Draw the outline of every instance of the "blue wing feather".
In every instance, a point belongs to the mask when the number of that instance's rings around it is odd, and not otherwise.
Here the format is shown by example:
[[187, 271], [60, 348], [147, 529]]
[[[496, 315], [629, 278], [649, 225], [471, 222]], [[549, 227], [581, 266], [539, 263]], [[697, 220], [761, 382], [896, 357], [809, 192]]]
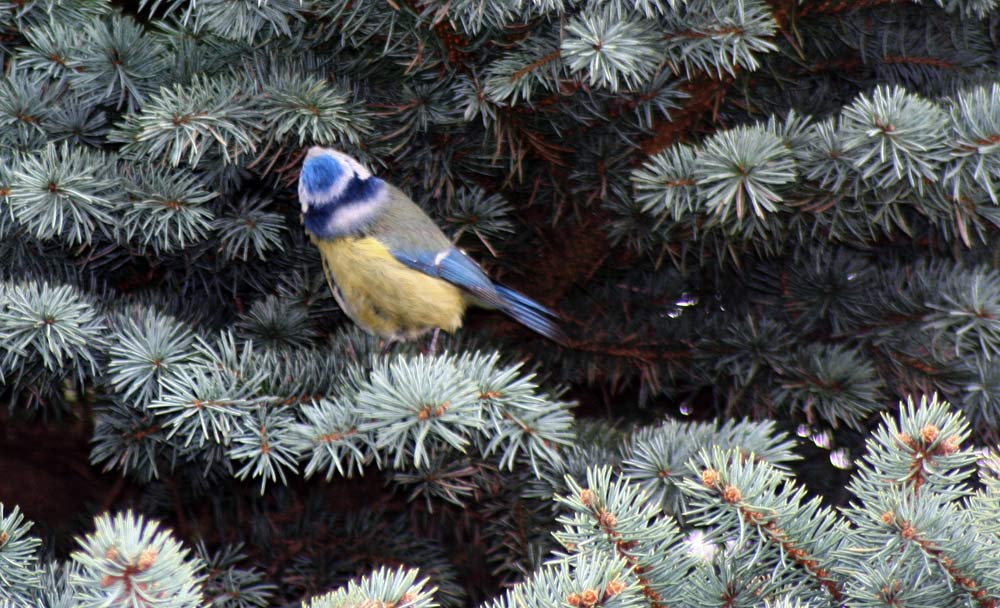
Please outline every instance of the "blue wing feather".
[[453, 248], [447, 251], [437, 251], [403, 252], [396, 250], [391, 251], [394, 257], [403, 264], [431, 276], [442, 279], [471, 292], [480, 297], [489, 297], [490, 292], [495, 293], [495, 288], [492, 282], [473, 260], [457, 249]]
[[568, 338], [557, 322], [558, 317], [554, 312], [523, 295], [502, 285], [496, 285], [496, 291], [504, 301], [505, 305], [502, 310], [527, 327], [538, 333], [564, 345], [568, 343]]
[[405, 265], [426, 274], [449, 282], [467, 291], [485, 303], [503, 311], [529, 328], [558, 342], [566, 342], [566, 336], [556, 322], [557, 315], [546, 307], [515, 291], [503, 286], [495, 284], [487, 277], [479, 265], [460, 250], [453, 248], [445, 251], [404, 252], [396, 250], [391, 252], [396, 259]]

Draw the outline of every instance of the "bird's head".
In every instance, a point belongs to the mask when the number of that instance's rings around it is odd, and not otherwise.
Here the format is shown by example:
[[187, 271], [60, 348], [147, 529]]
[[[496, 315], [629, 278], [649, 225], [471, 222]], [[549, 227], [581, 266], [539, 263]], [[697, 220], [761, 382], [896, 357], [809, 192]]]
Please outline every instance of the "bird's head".
[[324, 206], [344, 202], [352, 202], [348, 200], [340, 201], [346, 196], [353, 194], [349, 188], [353, 182], [359, 181], [363, 182], [372, 177], [371, 172], [355, 159], [342, 152], [329, 148], [313, 146], [308, 151], [304, 161], [299, 180], [298, 191], [303, 213], [307, 213], [311, 206]]
[[301, 170], [298, 187], [298, 193], [307, 229], [321, 237], [331, 237], [356, 230], [360, 221], [367, 220], [381, 207], [385, 197], [385, 184], [358, 161], [344, 153], [333, 149], [314, 146], [309, 149]]

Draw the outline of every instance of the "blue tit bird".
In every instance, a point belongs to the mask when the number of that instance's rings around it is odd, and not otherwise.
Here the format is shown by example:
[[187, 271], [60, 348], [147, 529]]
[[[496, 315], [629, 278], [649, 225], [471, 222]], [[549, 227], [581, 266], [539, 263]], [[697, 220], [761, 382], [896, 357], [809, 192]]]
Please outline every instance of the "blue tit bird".
[[366, 332], [394, 340], [410, 340], [437, 328], [451, 333], [461, 327], [465, 311], [470, 304], [499, 309], [535, 332], [563, 344], [566, 339], [553, 311], [515, 291], [491, 281], [478, 264], [451, 243], [435, 222], [402, 191], [376, 176], [354, 158], [335, 150], [316, 146], [309, 149], [300, 172], [298, 191], [305, 229], [319, 249], [326, 278], [341, 309]]

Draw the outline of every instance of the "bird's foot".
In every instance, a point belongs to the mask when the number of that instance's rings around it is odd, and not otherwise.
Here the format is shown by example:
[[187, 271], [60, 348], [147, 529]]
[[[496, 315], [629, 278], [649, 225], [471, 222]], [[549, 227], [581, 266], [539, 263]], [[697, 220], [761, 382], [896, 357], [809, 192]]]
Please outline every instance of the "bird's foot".
[[384, 357], [394, 350], [396, 346], [400, 341], [398, 338], [390, 338], [384, 341], [380, 352], [380, 356]]
[[440, 328], [435, 328], [433, 331], [432, 337], [426, 353], [427, 355], [432, 356], [436, 356], [437, 344], [440, 332]]

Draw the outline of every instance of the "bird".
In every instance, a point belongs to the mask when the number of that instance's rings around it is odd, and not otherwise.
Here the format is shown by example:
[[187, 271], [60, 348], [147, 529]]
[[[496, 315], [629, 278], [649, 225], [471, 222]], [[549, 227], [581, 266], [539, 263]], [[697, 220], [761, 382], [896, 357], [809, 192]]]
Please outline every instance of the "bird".
[[461, 327], [466, 310], [471, 305], [500, 310], [533, 331], [562, 345], [568, 341], [555, 312], [518, 292], [491, 280], [480, 266], [445, 235], [430, 216], [399, 188], [375, 175], [355, 158], [332, 148], [315, 146], [308, 148], [299, 177], [298, 192], [304, 228], [320, 252], [324, 273], [334, 296], [344, 313], [366, 332], [395, 342], [413, 340], [433, 330], [435, 343], [439, 331], [453, 333]]

